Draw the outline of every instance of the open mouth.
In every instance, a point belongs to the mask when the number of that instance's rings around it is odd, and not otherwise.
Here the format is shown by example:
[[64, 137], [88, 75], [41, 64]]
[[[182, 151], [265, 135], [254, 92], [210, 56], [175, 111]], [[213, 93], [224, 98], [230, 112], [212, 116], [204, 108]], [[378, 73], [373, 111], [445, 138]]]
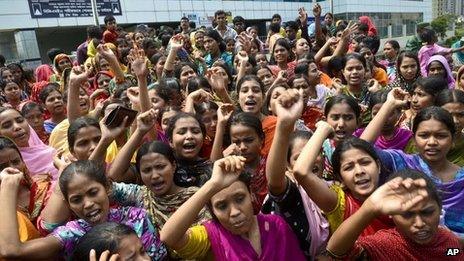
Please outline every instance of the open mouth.
[[355, 181], [355, 185], [359, 188], [361, 189], [365, 189], [369, 188], [371, 183], [370, 180], [371, 179], [363, 179]]
[[18, 140], [26, 138], [26, 133], [25, 132], [21, 132], [15, 136], [15, 139], [19, 139]]
[[245, 107], [247, 110], [251, 110], [255, 108], [257, 104], [257, 102], [255, 100], [249, 99], [245, 101]]
[[156, 191], [160, 191], [164, 189], [164, 185], [165, 185], [164, 181], [160, 181], [152, 183], [152, 188]]
[[338, 130], [339, 131], [335, 131], [335, 136], [340, 139], [343, 138], [347, 137], [346, 136], [346, 131]]
[[182, 145], [183, 150], [186, 152], [194, 152], [196, 148], [197, 147], [195, 142], [187, 142]]
[[86, 217], [90, 223], [96, 223], [101, 220], [102, 215], [102, 211], [100, 209], [96, 209], [86, 214]]
[[440, 150], [436, 149], [426, 149], [425, 152], [426, 155], [429, 156], [435, 156], [439, 154], [440, 152]]
[[242, 227], [245, 223], [245, 220], [239, 220], [241, 221], [234, 222], [233, 221], [232, 226], [237, 229]]
[[422, 230], [413, 234], [415, 235], [414, 236], [417, 240], [422, 241], [428, 240], [430, 237], [430, 232], [428, 231]]

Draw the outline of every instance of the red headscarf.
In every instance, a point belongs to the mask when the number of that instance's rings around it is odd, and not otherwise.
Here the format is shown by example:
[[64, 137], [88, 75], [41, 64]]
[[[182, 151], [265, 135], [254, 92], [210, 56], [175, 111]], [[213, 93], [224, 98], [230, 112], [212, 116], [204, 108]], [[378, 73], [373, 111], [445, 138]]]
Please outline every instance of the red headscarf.
[[370, 17], [366, 16], [361, 16], [360, 18], [359, 16], [359, 21], [362, 23], [367, 25], [368, 27], [368, 36], [376, 36], [377, 34], [377, 30], [375, 26]]
[[43, 64], [43, 65], [38, 66], [35, 71], [36, 81], [37, 82], [45, 81], [49, 81], [50, 76], [54, 73], [51, 67], [47, 64]]

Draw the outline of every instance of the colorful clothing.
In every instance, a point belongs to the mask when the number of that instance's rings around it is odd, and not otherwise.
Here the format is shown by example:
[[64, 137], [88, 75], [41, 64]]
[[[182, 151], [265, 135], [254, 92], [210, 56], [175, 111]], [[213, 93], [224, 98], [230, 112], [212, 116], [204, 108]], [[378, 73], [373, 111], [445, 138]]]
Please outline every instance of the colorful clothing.
[[210, 250], [216, 261], [225, 261], [278, 260], [306, 260], [298, 245], [297, 239], [289, 227], [282, 218], [276, 215], [268, 215], [258, 214], [256, 217], [258, 222], [260, 235], [261, 247], [261, 254], [258, 255], [248, 240], [238, 235], [233, 234], [227, 230], [217, 221], [209, 221], [203, 225], [190, 228], [189, 238], [187, 244], [177, 252], [184, 259], [204, 259]]
[[[134, 184], [117, 183], [113, 183], [111, 194], [112, 199], [123, 206], [133, 206], [143, 208], [147, 211], [153, 224], [158, 231], [162, 228], [170, 216], [199, 189], [196, 187], [182, 188], [180, 191], [172, 195], [156, 196], [147, 187]], [[211, 217], [209, 213], [205, 208], [198, 214], [197, 222], [205, 221]]]
[[226, 52], [224, 52], [220, 54], [220, 56], [215, 58], [209, 53], [203, 58], [205, 58], [205, 62], [208, 68], [211, 68], [216, 61], [221, 60], [231, 68], [233, 68], [233, 57], [230, 53]]
[[262, 125], [263, 131], [265, 135], [263, 146], [261, 150], [261, 155], [266, 156], [268, 155], [271, 147], [274, 136], [277, 120], [278, 119], [274, 116], [266, 116], [262, 121]]
[[50, 120], [45, 120], [44, 123], [44, 127], [45, 131], [47, 134], [51, 134], [53, 130], [58, 124], [58, 123], [53, 122]]
[[308, 100], [307, 105], [308, 106], [318, 107], [319, 109], [323, 109], [327, 100], [327, 98], [333, 95], [332, 91], [324, 85], [322, 84], [317, 84], [315, 87], [316, 92], [317, 96], [316, 98], [311, 98], [311, 96]]
[[455, 140], [455, 144], [450, 150], [447, 155], [447, 159], [451, 162], [461, 167], [464, 167], [464, 138], [462, 137], [460, 138], [456, 138]]
[[437, 232], [431, 242], [424, 244], [417, 244], [401, 234], [397, 229], [389, 229], [379, 231], [373, 235], [362, 238], [358, 240], [349, 255], [349, 260], [360, 260], [355, 257], [367, 255], [367, 260], [397, 260], [410, 260], [415, 261], [424, 260], [437, 261], [446, 259], [447, 260], [463, 260], [464, 258], [462, 251], [455, 256], [447, 256], [446, 254], [449, 249], [461, 249], [458, 238], [447, 230], [439, 227]]
[[[159, 239], [158, 231], [153, 226], [149, 219], [145, 210], [133, 207], [123, 207], [115, 209], [110, 209], [107, 220], [109, 222], [114, 222], [124, 224], [132, 228], [140, 239], [148, 255], [154, 260], [161, 260], [165, 257], [167, 252], [166, 248]], [[71, 256], [72, 253], [79, 239], [93, 227], [83, 219], [78, 219], [67, 223], [63, 226], [59, 227], [52, 232], [51, 235], [58, 239], [63, 247], [66, 256]]]
[[53, 158], [56, 154], [56, 150], [44, 144], [42, 140], [38, 136], [36, 132], [29, 126], [30, 131], [30, 135], [28, 143], [28, 147], [20, 147], [18, 148], [31, 176], [32, 177], [39, 174], [48, 173], [51, 175], [53, 180], [57, 180], [58, 176], [58, 171], [53, 164]]
[[380, 150], [376, 149], [377, 153], [383, 165], [391, 173], [405, 169], [414, 169], [423, 172], [432, 179], [436, 186], [437, 190], [441, 192], [442, 202], [443, 203], [444, 223], [449, 229], [458, 234], [464, 235], [464, 221], [462, 217], [464, 216], [464, 168], [461, 168], [456, 174], [454, 180], [445, 183], [432, 173], [432, 171], [425, 161], [417, 154], [407, 154], [400, 150]]
[[[413, 135], [412, 131], [411, 131], [407, 129], [400, 128], [396, 128], [391, 138], [389, 139], [388, 139], [383, 136], [379, 136], [375, 142], [374, 144], [377, 148], [382, 149], [395, 149], [404, 150], [409, 143]], [[356, 130], [354, 134], [353, 135], [359, 138], [362, 134], [364, 132], [365, 128], [361, 128], [357, 130]]]
[[287, 223], [297, 237], [301, 248], [308, 259], [313, 259], [323, 251], [325, 250], [326, 245], [329, 234], [329, 225], [326, 219], [320, 210], [301, 187], [287, 178], [287, 184], [285, 192], [280, 196], [270, 194], [268, 200], [264, 203], [262, 212], [266, 214], [279, 214]]
[[[287, 75], [287, 79], [294, 79], [292, 78], [296, 75], [295, 74], [294, 70], [297, 64], [296, 65], [296, 61], [292, 61], [287, 63], [287, 67], [286, 71]], [[277, 77], [279, 72], [282, 70], [278, 65], [270, 65], [268, 66], [271, 71], [273, 75]]]
[[310, 130], [315, 131], [316, 127], [316, 123], [324, 119], [324, 114], [320, 108], [312, 106], [307, 106], [304, 110], [302, 115], [301, 118], [304, 122], [306, 127], [308, 127]]
[[423, 77], [427, 76], [427, 69], [428, 65], [427, 64], [431, 57], [441, 52], [449, 52], [450, 50], [449, 48], [445, 48], [436, 44], [431, 44], [433, 45], [426, 45], [422, 46], [418, 52], [418, 56], [420, 64], [420, 70]]
[[[337, 195], [337, 205], [331, 212], [325, 213], [328, 221], [330, 225], [331, 234], [340, 226], [342, 222], [352, 216], [355, 212], [359, 210], [363, 202], [362, 202], [355, 198], [349, 191], [344, 191], [339, 185], [335, 184], [330, 187]], [[393, 228], [394, 226], [392, 219], [387, 216], [379, 216], [370, 223], [363, 231], [360, 235], [360, 237], [363, 237], [374, 234], [377, 231], [383, 229]]]
[[388, 77], [387, 73], [384, 69], [376, 67], [374, 67], [373, 70], [373, 78], [378, 81], [378, 82], [381, 86], [385, 86], [387, 85], [389, 81], [388, 82]]
[[263, 202], [267, 195], [268, 191], [267, 181], [266, 174], [266, 164], [267, 156], [262, 156], [258, 164], [257, 169], [249, 171], [251, 173], [250, 190], [252, 201], [254, 212], [256, 214], [260, 212]]
[[389, 59], [385, 59], [378, 62], [385, 67], [388, 78], [388, 82], [391, 83], [396, 79], [397, 70], [396, 69], [396, 60], [392, 61], [388, 60]]

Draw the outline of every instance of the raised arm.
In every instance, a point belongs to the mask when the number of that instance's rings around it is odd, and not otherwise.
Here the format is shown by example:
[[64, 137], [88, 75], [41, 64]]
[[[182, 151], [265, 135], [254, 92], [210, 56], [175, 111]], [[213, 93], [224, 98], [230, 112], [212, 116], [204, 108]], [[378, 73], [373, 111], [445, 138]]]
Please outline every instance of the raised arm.
[[313, 14], [315, 18], [315, 36], [316, 42], [318, 46], [322, 46], [325, 43], [326, 39], [322, 31], [321, 22], [321, 16], [322, 10], [321, 6], [317, 3], [316, 3], [313, 8]]
[[243, 77], [246, 75], [246, 67], [249, 59], [248, 55], [246, 51], [240, 51], [237, 55], [237, 57], [239, 60], [238, 70], [236, 82], [237, 82]]
[[405, 91], [400, 88], [393, 88], [388, 95], [386, 101], [375, 116], [371, 121], [363, 132], [360, 138], [371, 143], [375, 142], [381, 132], [381, 130], [388, 118], [394, 110], [401, 107], [406, 105], [409, 98], [409, 94]]
[[147, 77], [149, 73], [148, 68], [146, 62], [146, 57], [143, 49], [136, 48], [131, 51], [131, 58], [132, 60], [131, 67], [134, 71], [138, 81], [139, 93], [139, 101], [141, 112], [149, 111], [152, 106], [149, 97], [148, 92], [147, 81]]
[[201, 88], [197, 90], [188, 94], [183, 110], [188, 113], [192, 113], [195, 114], [194, 104], [200, 104], [198, 103], [208, 102], [213, 99], [212, 95], [203, 89], [201, 89]]
[[53, 237], [40, 238], [22, 243], [20, 241], [18, 232], [19, 228], [16, 211], [17, 207], [17, 198], [19, 185], [23, 177], [23, 173], [16, 169], [12, 168], [5, 168], [0, 174], [0, 178], [1, 182], [0, 187], [0, 208], [2, 211], [2, 219], [0, 223], [0, 258], [5, 259], [20, 259], [35, 260], [40, 259], [44, 260], [53, 259], [58, 253], [62, 247], [59, 241]]
[[114, 160], [108, 172], [108, 177], [112, 180], [118, 182], [122, 182], [126, 181], [128, 177], [126, 175], [132, 158], [135, 152], [142, 142], [143, 138], [148, 131], [154, 127], [155, 121], [155, 113], [154, 109], [150, 109], [150, 110], [138, 115], [137, 120], [137, 128], [126, 143], [121, 149]]
[[215, 161], [211, 178], [170, 217], [163, 227], [160, 233], [160, 239], [170, 248], [174, 250], [180, 249], [188, 243], [189, 227], [194, 223], [197, 216], [201, 210], [209, 201], [213, 195], [235, 182], [243, 169], [245, 164], [245, 158], [240, 156], [231, 156]]
[[84, 71], [79, 67], [73, 67], [70, 74], [68, 93], [67, 102], [67, 117], [70, 124], [77, 118], [82, 116], [80, 107], [79, 102], [79, 97], [80, 89], [83, 85], [88, 79], [91, 70]]
[[277, 123], [274, 137], [267, 160], [266, 169], [266, 174], [269, 191], [274, 195], [280, 195], [285, 192], [286, 186], [286, 180], [285, 175], [288, 149], [289, 145], [289, 136], [293, 131], [296, 120], [300, 117], [303, 109], [303, 95], [294, 89], [289, 89], [280, 96], [276, 104]]
[[218, 109], [217, 113], [218, 117], [218, 121], [216, 127], [216, 131], [215, 135], [212, 149], [210, 157], [210, 160], [213, 162], [222, 158], [223, 158], [223, 144], [224, 136], [226, 133], [226, 126], [229, 119], [233, 113], [235, 107], [231, 104], [222, 104]]
[[109, 128], [105, 123], [106, 119], [108, 115], [102, 119], [99, 123], [102, 135], [100, 140], [96, 147], [88, 159], [94, 161], [104, 163], [108, 146], [114, 141], [116, 137], [117, 137], [127, 129], [127, 122], [128, 118], [126, 116], [119, 126], [114, 128]]
[[215, 94], [220, 98], [223, 103], [234, 104], [234, 102], [229, 95], [226, 84], [225, 84], [224, 80], [224, 76], [220, 73], [218, 69], [212, 68], [213, 69], [209, 69], [206, 73], [206, 77], [212, 88]]
[[166, 59], [165, 65], [164, 67], [164, 71], [168, 72], [172, 72], [174, 70], [175, 58], [177, 55], [178, 50], [182, 48], [183, 46], [183, 36], [179, 34], [172, 37], [169, 44], [170, 44], [170, 50]]
[[314, 201], [319, 208], [325, 212], [330, 212], [337, 206], [337, 197], [336, 192], [329, 188], [325, 181], [318, 177], [313, 171], [317, 157], [320, 153], [324, 140], [334, 132], [333, 128], [328, 123], [321, 121], [316, 124], [317, 128], [313, 135], [303, 149], [294, 166], [293, 171], [294, 176], [298, 182], [304, 189], [309, 197]]
[[116, 79], [117, 83], [118, 82], [124, 81], [125, 77], [118, 60], [115, 54], [106, 45], [102, 44], [101, 44], [97, 46], [97, 52], [108, 62], [110, 67], [113, 71], [115, 75]]
[[334, 44], [339, 42], [339, 41], [336, 37], [332, 37], [328, 39], [324, 44], [318, 51], [315, 55], [314, 58], [316, 63], [318, 64], [322, 64], [323, 66], [327, 65], [328, 61], [333, 57], [331, 56], [325, 56], [330, 47], [331, 44]]
[[400, 176], [386, 183], [375, 191], [363, 204], [360, 209], [342, 223], [334, 233], [328, 242], [327, 249], [331, 254], [337, 257], [341, 257], [349, 253], [362, 231], [379, 215], [396, 215], [404, 213], [416, 205], [421, 201], [427, 198], [426, 184], [425, 180], [421, 179], [413, 180], [409, 178], [404, 180]]

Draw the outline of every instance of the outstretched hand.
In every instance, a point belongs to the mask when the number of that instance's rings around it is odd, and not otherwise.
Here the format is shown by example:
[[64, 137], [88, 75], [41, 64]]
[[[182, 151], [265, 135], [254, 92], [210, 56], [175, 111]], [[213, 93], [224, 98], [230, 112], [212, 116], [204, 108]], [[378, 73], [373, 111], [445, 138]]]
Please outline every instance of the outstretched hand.
[[106, 60], [117, 59], [116, 56], [111, 49], [107, 46], [103, 44], [99, 44], [97, 47], [97, 52]]
[[153, 108], [149, 110], [142, 113], [137, 116], [137, 130], [145, 134], [146, 133], [153, 128], [154, 125], [156, 120], [156, 113], [154, 109]]
[[313, 15], [316, 17], [320, 17], [321, 15], [322, 10], [321, 6], [317, 3], [313, 6]]
[[130, 53], [131, 61], [131, 67], [134, 71], [135, 75], [139, 78], [143, 78], [147, 76], [149, 72], [146, 63], [146, 57], [143, 49], [135, 48], [133, 49], [132, 49]]
[[[110, 256], [110, 252], [109, 250], [105, 250], [100, 256], [98, 260], [99, 261], [115, 261], [120, 260], [119, 254], [114, 254]], [[92, 249], [89, 254], [89, 260], [92, 261], [97, 261], [96, 252], [94, 249]]]
[[76, 66], [72, 68], [71, 71], [69, 78], [69, 84], [71, 87], [74, 86], [79, 87], [83, 85], [86, 81], [88, 81], [90, 75], [92, 71], [92, 68], [85, 70], [79, 66]]
[[219, 106], [219, 107], [217, 111], [218, 120], [218, 124], [226, 124], [229, 119], [233, 113], [235, 108], [234, 105], [226, 103]]
[[410, 94], [404, 90], [399, 87], [392, 89], [388, 94], [387, 98], [387, 102], [389, 102], [393, 104], [396, 108], [398, 108], [406, 106], [410, 98]]

